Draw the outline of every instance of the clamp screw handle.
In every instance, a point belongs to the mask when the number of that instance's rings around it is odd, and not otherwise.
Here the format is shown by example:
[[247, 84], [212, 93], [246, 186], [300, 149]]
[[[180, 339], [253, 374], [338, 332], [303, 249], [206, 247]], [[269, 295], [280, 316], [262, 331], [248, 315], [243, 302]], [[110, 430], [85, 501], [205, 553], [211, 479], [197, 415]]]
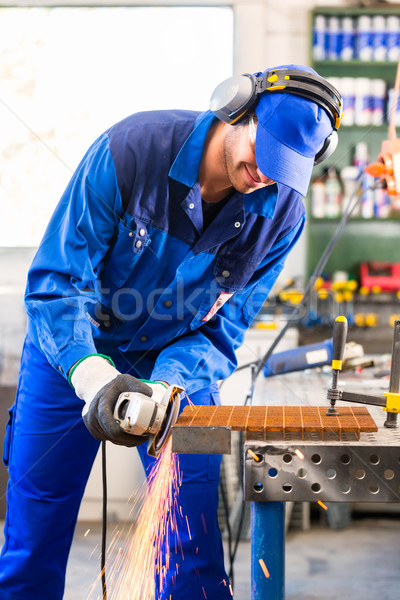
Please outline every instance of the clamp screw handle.
[[338, 316], [334, 322], [333, 331], [332, 358], [332, 386], [328, 393], [328, 400], [330, 400], [330, 406], [327, 412], [327, 416], [336, 416], [339, 414], [335, 406], [337, 400], [339, 396], [338, 383], [338, 377], [339, 373], [342, 369], [343, 356], [347, 337], [348, 325], [346, 317], [342, 316]]
[[332, 360], [332, 370], [340, 371], [342, 367], [343, 356], [346, 342], [348, 329], [348, 323], [346, 317], [342, 316], [338, 316], [335, 321], [333, 328], [333, 337]]

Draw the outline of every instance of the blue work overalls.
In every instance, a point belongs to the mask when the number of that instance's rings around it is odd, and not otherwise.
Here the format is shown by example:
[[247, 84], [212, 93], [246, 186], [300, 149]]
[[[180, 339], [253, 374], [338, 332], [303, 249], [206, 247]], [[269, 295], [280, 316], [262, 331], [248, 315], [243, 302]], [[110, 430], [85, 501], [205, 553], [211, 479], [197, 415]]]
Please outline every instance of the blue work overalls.
[[[80, 416], [83, 404], [66, 381], [66, 373], [78, 359], [97, 352], [111, 356], [119, 370], [143, 378], [181, 384], [194, 404], [219, 403], [217, 381], [230, 375], [236, 367], [235, 350], [243, 343], [244, 333], [256, 315], [304, 226], [304, 209], [300, 196], [285, 186], [277, 185], [244, 195], [235, 192], [204, 232], [198, 174], [205, 138], [214, 116], [184, 111], [161, 111], [136, 114], [113, 126], [94, 143], [80, 163], [54, 213], [30, 269], [25, 299], [28, 316], [28, 331], [22, 356], [18, 392], [7, 429], [4, 457], [9, 466], [8, 505], [5, 529], [6, 540], [0, 560], [0, 600], [60, 600], [63, 596], [65, 568], [81, 498], [99, 443], [88, 433]], [[179, 533], [185, 559], [177, 557], [179, 576], [171, 572], [159, 600], [215, 600], [230, 598], [217, 519], [220, 456], [180, 455], [183, 478], [178, 500], [190, 524], [190, 539], [185, 522]], [[142, 445], [138, 450], [148, 470], [151, 461]]]

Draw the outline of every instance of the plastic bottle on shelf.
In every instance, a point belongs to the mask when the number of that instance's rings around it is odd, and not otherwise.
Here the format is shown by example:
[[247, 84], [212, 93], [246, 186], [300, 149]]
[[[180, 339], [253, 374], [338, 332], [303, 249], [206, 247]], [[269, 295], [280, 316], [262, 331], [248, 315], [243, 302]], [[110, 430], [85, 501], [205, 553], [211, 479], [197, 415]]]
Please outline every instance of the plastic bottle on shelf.
[[371, 82], [371, 87], [372, 91], [371, 98], [371, 123], [374, 125], [380, 125], [384, 124], [385, 116], [386, 88], [386, 84], [385, 80], [381, 79], [373, 79]]
[[388, 16], [386, 20], [386, 36], [387, 58], [388, 61], [397, 62], [400, 57], [400, 18], [394, 15], [392, 16]]
[[[393, 88], [388, 91], [388, 97], [387, 118], [387, 122], [389, 123], [390, 121], [391, 113], [393, 109], [394, 97], [394, 90]], [[394, 120], [394, 125], [399, 128], [400, 124], [400, 94], [399, 94], [397, 103], [396, 112]]]
[[341, 39], [340, 30], [340, 23], [339, 18], [335, 17], [329, 17], [328, 24], [328, 58], [331, 60], [338, 60], [340, 57], [340, 44], [341, 46], [340, 37]]
[[340, 215], [341, 211], [341, 207], [342, 193], [341, 188], [340, 181], [335, 168], [333, 167], [329, 167], [326, 174], [325, 183], [325, 216], [328, 218], [336, 218]]
[[364, 174], [363, 179], [363, 187], [365, 191], [363, 193], [361, 203], [361, 217], [368, 219], [375, 217], [375, 190], [371, 189], [375, 182], [375, 178], [368, 174]]
[[386, 43], [386, 28], [385, 17], [382, 15], [376, 15], [372, 17], [372, 60], [377, 61], [385, 61], [387, 52]]
[[369, 183], [367, 179], [367, 175], [363, 172], [369, 161], [369, 154], [368, 145], [364, 142], [358, 142], [355, 147], [354, 159], [353, 163], [355, 167], [357, 167], [359, 174], [362, 178], [362, 186], [363, 192], [361, 200], [361, 205], [359, 202], [357, 209], [353, 212], [353, 216], [362, 216], [365, 218], [370, 218], [373, 216], [374, 198], [371, 199], [371, 194], [367, 195], [367, 190]]
[[343, 108], [342, 125], [349, 126], [354, 125], [355, 121], [355, 79], [352, 77], [344, 77], [339, 80], [337, 87], [341, 93], [343, 101]]
[[340, 59], [346, 61], [352, 60], [354, 58], [355, 46], [355, 29], [352, 17], [344, 17], [341, 21], [340, 51]]
[[314, 60], [318, 61], [325, 60], [327, 57], [326, 53], [327, 43], [327, 26], [325, 17], [322, 15], [317, 15], [314, 22], [313, 37], [313, 56]]
[[[352, 206], [354, 206], [355, 200], [353, 194], [357, 187], [357, 181], [359, 174], [359, 169], [355, 166], [350, 165], [343, 168], [340, 172], [340, 178], [342, 182], [343, 189], [342, 208], [342, 213], [347, 209], [350, 202]], [[357, 216], [360, 214], [359, 205], [354, 208], [350, 216]]]
[[371, 18], [367, 15], [363, 15], [358, 17], [357, 22], [357, 31], [356, 58], [362, 61], [372, 61], [372, 30]]
[[320, 176], [315, 178], [312, 182], [311, 187], [311, 213], [313, 218], [323, 218], [326, 216], [325, 211], [325, 186], [324, 177]]
[[355, 78], [355, 107], [354, 120], [355, 124], [361, 126], [370, 125], [372, 117], [371, 102], [371, 80], [364, 77]]
[[382, 188], [377, 188], [374, 192], [374, 216], [377, 218], [389, 218], [391, 213], [391, 205], [388, 194], [386, 190]]

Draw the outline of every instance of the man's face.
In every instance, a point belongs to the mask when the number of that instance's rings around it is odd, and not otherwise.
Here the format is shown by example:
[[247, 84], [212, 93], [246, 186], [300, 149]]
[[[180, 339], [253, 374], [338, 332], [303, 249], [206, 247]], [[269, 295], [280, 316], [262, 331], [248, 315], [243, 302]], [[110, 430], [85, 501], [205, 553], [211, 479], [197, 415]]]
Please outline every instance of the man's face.
[[225, 138], [224, 149], [224, 158], [226, 171], [231, 184], [237, 191], [246, 194], [275, 183], [274, 181], [264, 175], [258, 168], [255, 157], [255, 141], [251, 129], [249, 135], [249, 122], [244, 124], [240, 124], [236, 126], [230, 126]]

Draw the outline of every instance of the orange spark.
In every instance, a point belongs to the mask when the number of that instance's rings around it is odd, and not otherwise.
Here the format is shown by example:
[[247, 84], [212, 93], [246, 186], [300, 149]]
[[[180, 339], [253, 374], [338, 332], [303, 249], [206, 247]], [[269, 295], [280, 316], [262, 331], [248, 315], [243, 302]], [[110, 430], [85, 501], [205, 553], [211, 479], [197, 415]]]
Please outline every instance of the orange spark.
[[184, 517], [186, 517], [186, 521], [189, 535], [189, 538], [191, 541], [192, 537], [191, 539], [191, 534], [189, 524], [187, 515]]
[[176, 515], [174, 509], [178, 507], [178, 456], [171, 451], [172, 444], [171, 439], [149, 475], [147, 495], [145, 487], [136, 497], [135, 503], [141, 502], [141, 508], [134, 533], [128, 536], [120, 548], [116, 549], [116, 541], [121, 537], [122, 531], [109, 544], [111, 552], [106, 567], [109, 584], [112, 594], [109, 599], [116, 600], [124, 600], [128, 598], [144, 600], [152, 600], [154, 596], [155, 585], [161, 594], [166, 583], [170, 560], [169, 549], [169, 538], [171, 531], [176, 530]]
[[188, 404], [191, 408], [193, 410], [195, 406], [186, 393], [185, 396], [186, 394], [186, 398], [188, 402]]
[[231, 584], [230, 583], [229, 588], [230, 592], [233, 598], [233, 589]]
[[93, 549], [89, 556], [89, 560], [90, 559], [96, 550], [97, 549], [99, 548], [99, 544], [96, 544], [96, 545]]
[[295, 453], [298, 457], [298, 458], [302, 460], [304, 459], [304, 455], [298, 448], [297, 450], [296, 448]]
[[84, 535], [85, 538], [89, 533], [90, 531], [90, 529], [87, 529], [87, 530]]
[[197, 546], [196, 548], [196, 554], [198, 554], [198, 552], [199, 548]]
[[261, 567], [266, 578], [269, 578], [270, 576], [270, 575], [263, 559], [259, 559], [259, 563]]
[[260, 461], [260, 458], [250, 449], [248, 449], [248, 452], [253, 459], [258, 462]]
[[203, 586], [202, 587], [203, 593], [205, 598], [207, 599], [207, 596]]
[[317, 503], [325, 510], [328, 510], [328, 508], [323, 502], [319, 500]]

